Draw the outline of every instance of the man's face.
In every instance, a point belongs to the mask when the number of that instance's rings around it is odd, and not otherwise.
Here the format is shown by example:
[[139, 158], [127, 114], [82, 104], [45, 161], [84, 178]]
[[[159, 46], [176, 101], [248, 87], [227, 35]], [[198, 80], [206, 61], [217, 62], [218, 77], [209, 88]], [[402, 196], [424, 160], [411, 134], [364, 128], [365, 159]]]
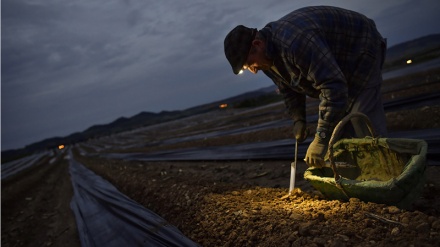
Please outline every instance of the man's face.
[[256, 74], [259, 70], [269, 70], [272, 65], [272, 61], [271, 61], [266, 57], [265, 50], [265, 45], [263, 41], [259, 40], [254, 40], [253, 42], [246, 61], [243, 67], [243, 70], [248, 70], [252, 73]]

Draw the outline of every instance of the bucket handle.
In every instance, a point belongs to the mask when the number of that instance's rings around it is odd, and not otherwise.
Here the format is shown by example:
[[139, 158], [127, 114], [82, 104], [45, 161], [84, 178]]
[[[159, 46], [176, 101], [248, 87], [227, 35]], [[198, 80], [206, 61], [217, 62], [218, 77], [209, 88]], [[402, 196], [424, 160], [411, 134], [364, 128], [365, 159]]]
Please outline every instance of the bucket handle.
[[344, 191], [344, 194], [346, 194], [348, 198], [348, 196], [343, 189], [341, 185], [342, 176], [339, 175], [337, 171], [334, 159], [334, 151], [333, 146], [340, 138], [342, 134], [342, 130], [345, 125], [353, 118], [359, 118], [363, 120], [363, 121], [366, 125], [372, 137], [374, 138], [374, 133], [375, 133], [370, 120], [365, 114], [359, 112], [355, 112], [349, 114], [342, 119], [336, 126], [333, 132], [329, 142], [329, 158], [332, 170], [333, 170], [334, 176], [335, 181], [337, 186]]

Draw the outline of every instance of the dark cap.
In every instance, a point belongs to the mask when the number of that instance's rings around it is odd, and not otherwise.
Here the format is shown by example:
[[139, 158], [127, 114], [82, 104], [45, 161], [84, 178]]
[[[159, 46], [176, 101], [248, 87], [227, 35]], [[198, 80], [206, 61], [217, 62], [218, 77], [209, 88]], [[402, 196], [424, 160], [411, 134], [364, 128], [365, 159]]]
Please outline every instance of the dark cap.
[[238, 74], [243, 67], [246, 60], [253, 41], [257, 33], [257, 29], [248, 28], [242, 25], [239, 25], [229, 32], [224, 41], [224, 49], [226, 57], [231, 65], [233, 70], [234, 74]]

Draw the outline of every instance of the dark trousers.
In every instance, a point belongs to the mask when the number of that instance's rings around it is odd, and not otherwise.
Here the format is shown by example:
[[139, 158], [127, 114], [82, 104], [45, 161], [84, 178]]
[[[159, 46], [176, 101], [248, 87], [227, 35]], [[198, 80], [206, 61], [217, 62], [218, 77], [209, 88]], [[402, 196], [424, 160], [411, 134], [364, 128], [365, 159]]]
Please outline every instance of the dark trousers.
[[[386, 119], [382, 101], [381, 86], [383, 80], [382, 77], [382, 68], [386, 50], [386, 44], [385, 42], [383, 49], [379, 51], [376, 57], [382, 59], [377, 59], [373, 67], [372, 75], [365, 88], [357, 98], [352, 107], [350, 113], [355, 112], [360, 112], [366, 115], [370, 120], [373, 126], [372, 126], [375, 131], [375, 136], [385, 137], [387, 136]], [[351, 120], [353, 127], [346, 130], [348, 132], [343, 136], [348, 137], [360, 137], [371, 136], [371, 135], [362, 120], [355, 118]]]

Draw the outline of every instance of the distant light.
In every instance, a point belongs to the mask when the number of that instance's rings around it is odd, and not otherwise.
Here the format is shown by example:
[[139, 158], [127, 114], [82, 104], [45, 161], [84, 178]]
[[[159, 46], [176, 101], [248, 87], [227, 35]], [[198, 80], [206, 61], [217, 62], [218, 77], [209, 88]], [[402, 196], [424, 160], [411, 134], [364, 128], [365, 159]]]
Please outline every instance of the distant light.
[[65, 146], [63, 145], [59, 145], [58, 147], [61, 151], [62, 148], [63, 150]]
[[221, 104], [220, 103], [219, 108], [223, 108], [221, 109], [226, 108], [228, 107], [228, 104], [224, 103], [226, 104]]
[[245, 71], [243, 70], [241, 70], [237, 73], [240, 74], [241, 74]]
[[407, 64], [411, 64], [412, 62], [412, 60], [410, 59], [406, 61]]

